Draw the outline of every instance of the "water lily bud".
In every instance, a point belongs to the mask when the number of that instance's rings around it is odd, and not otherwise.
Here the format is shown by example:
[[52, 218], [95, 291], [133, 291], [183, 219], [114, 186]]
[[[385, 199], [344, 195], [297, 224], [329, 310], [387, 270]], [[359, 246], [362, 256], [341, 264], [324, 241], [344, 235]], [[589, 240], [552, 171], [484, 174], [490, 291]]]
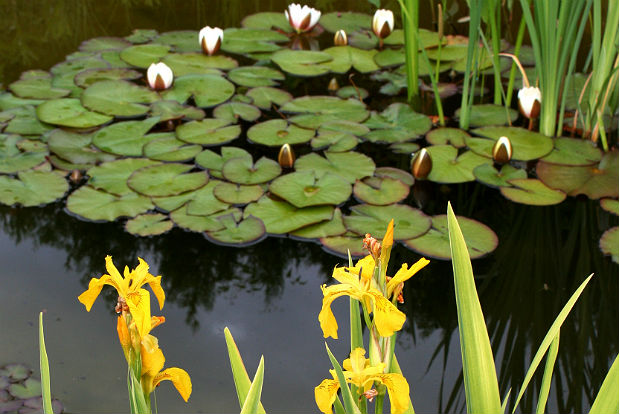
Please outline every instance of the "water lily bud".
[[292, 168], [295, 160], [295, 156], [294, 152], [288, 143], [285, 143], [281, 148], [278, 157], [278, 161], [281, 167], [286, 168]]
[[292, 28], [298, 33], [306, 32], [312, 30], [319, 20], [321, 15], [321, 12], [306, 5], [302, 6], [298, 4], [293, 3], [288, 6], [288, 10], [283, 11]]
[[337, 46], [345, 46], [348, 44], [348, 40], [346, 32], [343, 30], [339, 30], [335, 33], [334, 38], [334, 45]]
[[494, 145], [492, 151], [493, 158], [496, 163], [500, 164], [504, 164], [510, 161], [512, 154], [512, 146], [510, 140], [505, 136], [501, 136], [498, 140]]
[[339, 89], [339, 85], [335, 77], [333, 77], [330, 81], [328, 85], [328, 91], [333, 92], [337, 91]]
[[521, 112], [526, 118], [530, 119], [538, 117], [540, 111], [541, 99], [541, 93], [539, 87], [525, 87], [520, 89], [518, 93], [519, 108]]
[[393, 14], [391, 10], [382, 9], [378, 9], [375, 13], [372, 22], [372, 28], [375, 35], [381, 39], [383, 39], [390, 35], [394, 27], [394, 18]]
[[432, 167], [432, 160], [430, 155], [426, 149], [423, 148], [415, 154], [412, 162], [411, 169], [413, 176], [417, 179], [425, 179], [431, 171]]
[[202, 48], [204, 52], [210, 56], [218, 51], [223, 41], [224, 34], [222, 29], [216, 27], [212, 28], [207, 26], [200, 30], [199, 35], [199, 41]]
[[163, 90], [168, 88], [172, 85], [174, 77], [171, 69], [164, 62], [160, 62], [156, 64], [151, 64], [147, 70], [147, 79], [149, 84], [152, 89], [157, 90]]

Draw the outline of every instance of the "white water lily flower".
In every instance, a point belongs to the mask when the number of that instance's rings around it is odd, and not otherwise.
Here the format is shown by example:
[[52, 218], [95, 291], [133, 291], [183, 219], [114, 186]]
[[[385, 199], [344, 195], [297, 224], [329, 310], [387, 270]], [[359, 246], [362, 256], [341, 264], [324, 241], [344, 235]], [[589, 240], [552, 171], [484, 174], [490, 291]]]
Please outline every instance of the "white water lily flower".
[[172, 70], [164, 62], [160, 62], [156, 64], [154, 63], [150, 65], [147, 71], [147, 79], [149, 84], [152, 89], [157, 90], [163, 90], [168, 88], [172, 85], [174, 77]]
[[537, 87], [523, 87], [518, 93], [519, 108], [524, 116], [529, 119], [537, 117], [540, 111], [541, 97], [541, 90]]
[[223, 40], [224, 35], [223, 30], [217, 27], [212, 27], [207, 26], [200, 30], [199, 35], [199, 42], [204, 52], [210, 56], [217, 52], [219, 49]]
[[321, 15], [321, 12], [306, 5], [301, 6], [300, 4], [293, 3], [288, 6], [288, 10], [283, 11], [290, 24], [297, 33], [306, 32], [312, 30], [319, 20]]
[[391, 10], [382, 9], [378, 9], [375, 13], [373, 17], [372, 24], [372, 28], [375, 35], [381, 39], [383, 39], [388, 36], [392, 31], [394, 27], [394, 16]]

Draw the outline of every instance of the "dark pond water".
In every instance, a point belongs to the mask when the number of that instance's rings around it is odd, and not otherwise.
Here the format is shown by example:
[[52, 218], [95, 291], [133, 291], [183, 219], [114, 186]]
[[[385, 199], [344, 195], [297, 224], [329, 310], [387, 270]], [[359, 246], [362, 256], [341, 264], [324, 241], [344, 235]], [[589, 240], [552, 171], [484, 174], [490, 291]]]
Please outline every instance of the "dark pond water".
[[[36, 317], [45, 308], [46, 336], [51, 363], [52, 390], [70, 412], [127, 412], [126, 367], [115, 332], [114, 297], [110, 291], [87, 314], [77, 299], [91, 277], [104, 273], [104, 257], [110, 253], [118, 266], [135, 266], [138, 255], [151, 264], [152, 274], [162, 274], [168, 301], [164, 309], [167, 321], [157, 332], [169, 366], [179, 366], [189, 371], [195, 388], [189, 404], [184, 404], [168, 384], [157, 389], [159, 412], [239, 412], [222, 330], [230, 327], [250, 371], [254, 370], [262, 353], [266, 361], [263, 403], [269, 412], [316, 412], [312, 390], [327, 374], [330, 367], [317, 317], [322, 297], [319, 284], [328, 283], [333, 266], [344, 261], [323, 251], [319, 245], [272, 237], [244, 249], [215, 246], [199, 235], [177, 229], [156, 238], [137, 238], [125, 232], [120, 223], [100, 224], [82, 222], [64, 213], [63, 202], [40, 208], [0, 208], [0, 363], [25, 362], [36, 368], [38, 361]], [[596, 274], [564, 326], [549, 407], [549, 412], [582, 412], [588, 410], [610, 364], [618, 352], [618, 265], [602, 255], [597, 246], [602, 233], [619, 220], [603, 211], [596, 201], [572, 198], [555, 207], [528, 207], [507, 202], [496, 190], [477, 185], [441, 186], [419, 183], [406, 203], [419, 205], [427, 215], [444, 214], [449, 200], [457, 213], [484, 222], [498, 234], [499, 242], [496, 252], [473, 263], [480, 296], [495, 351], [501, 393], [518, 390], [532, 356], [555, 317], [575, 288], [592, 272]], [[2, 83], [7, 85], [25, 69], [47, 69], [75, 50], [81, 41], [98, 35], [128, 35], [133, 28], [154, 28], [158, 30], [199, 29], [208, 24], [224, 27], [237, 26], [243, 16], [259, 11], [284, 10], [286, 1], [90, 1], [13, 1], [1, 2]], [[411, 387], [414, 407], [418, 413], [465, 411], [451, 263], [435, 260], [406, 285], [404, 309], [409, 319], [397, 345], [397, 356]], [[369, 3], [349, 1], [317, 1], [312, 5], [323, 10], [371, 10]], [[538, 376], [521, 404], [522, 412], [533, 412], [540, 380]], [[392, 265], [416, 261], [420, 256], [399, 246], [392, 255]], [[348, 347], [344, 340], [328, 342], [338, 358], [344, 358]], [[348, 317], [345, 300], [335, 302], [334, 309], [338, 320]]]

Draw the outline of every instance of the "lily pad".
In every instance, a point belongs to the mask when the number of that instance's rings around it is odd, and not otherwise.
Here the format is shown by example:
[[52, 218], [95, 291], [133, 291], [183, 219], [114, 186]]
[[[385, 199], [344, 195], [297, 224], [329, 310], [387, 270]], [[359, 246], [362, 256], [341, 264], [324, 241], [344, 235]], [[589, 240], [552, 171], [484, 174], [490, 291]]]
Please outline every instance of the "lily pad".
[[106, 152], [120, 155], [131, 156], [142, 156], [143, 152], [143, 146], [155, 137], [145, 134], [160, 120], [157, 118], [148, 118], [143, 121], [128, 121], [115, 123], [99, 130], [93, 135], [93, 144], [98, 148]]
[[471, 136], [465, 131], [457, 128], [440, 127], [429, 131], [426, 135], [426, 139], [428, 143], [434, 145], [438, 145], [449, 144], [457, 148], [466, 147], [466, 139]]
[[210, 146], [225, 144], [237, 138], [241, 133], [241, 129], [239, 125], [229, 125], [229, 121], [224, 119], [210, 118], [199, 121], [193, 121], [180, 125], [176, 130], [176, 135], [179, 140], [189, 143]]
[[347, 229], [357, 234], [362, 235], [369, 233], [377, 237], [381, 237], [384, 233], [390, 220], [394, 218], [394, 240], [406, 240], [420, 236], [428, 231], [431, 225], [431, 219], [421, 211], [406, 205], [395, 204], [386, 206], [374, 206], [365, 204], [362, 204], [351, 207], [351, 215], [343, 217]]
[[71, 163], [78, 164], [93, 164], [101, 162], [113, 161], [117, 156], [100, 151], [92, 145], [93, 134], [81, 134], [62, 129], [56, 129], [49, 134], [48, 139], [49, 150], [63, 159]]
[[134, 44], [139, 44], [146, 43], [150, 41], [158, 35], [157, 31], [153, 29], [134, 29], [131, 34], [125, 37], [124, 39]]
[[279, 177], [272, 182], [269, 187], [270, 192], [289, 202], [298, 208], [308, 207], [309, 206], [330, 204], [337, 205], [347, 201], [351, 194], [351, 185], [339, 177], [334, 175], [325, 174], [317, 178], [315, 171], [307, 170], [287, 174]]
[[395, 153], [400, 154], [411, 154], [418, 151], [420, 149], [420, 145], [416, 143], [412, 142], [397, 142], [389, 145], [389, 149]]
[[100, 81], [107, 80], [133, 80], [141, 78], [143, 74], [135, 70], [127, 68], [105, 68], [101, 69], [88, 69], [78, 73], [74, 78], [75, 85], [86, 88]]
[[343, 30], [347, 33], [353, 32], [361, 29], [370, 28], [372, 20], [371, 16], [367, 14], [355, 12], [334, 12], [330, 13], [322, 14], [320, 21], [321, 26], [326, 30], [332, 33], [334, 33], [339, 30]]
[[151, 105], [151, 115], [154, 117], [159, 117], [160, 122], [164, 122], [170, 120], [184, 119], [191, 120], [202, 120], [205, 116], [205, 112], [201, 109], [180, 104], [175, 101], [171, 100], [169, 101], [157, 101]]
[[143, 45], [139, 45], [127, 47], [127, 48], [120, 52], [120, 58], [131, 65], [137, 67], [146, 69], [153, 63], [159, 62], [164, 56], [166, 56], [171, 48], [169, 45], [159, 44], [147, 44]]
[[293, 99], [293, 96], [288, 92], [284, 90], [271, 87], [257, 87], [248, 90], [245, 95], [252, 99], [254, 105], [262, 109], [269, 110], [274, 106], [280, 106]]
[[383, 68], [387, 68], [401, 65], [405, 64], [406, 60], [406, 56], [404, 48], [395, 49], [387, 48], [379, 52], [374, 55], [374, 59], [377, 65], [381, 66]]
[[189, 30], [181, 30], [177, 31], [172, 31], [163, 33], [153, 40], [156, 43], [170, 45], [177, 52], [196, 52], [200, 51], [200, 48], [198, 40], [198, 35], [195, 31]]
[[150, 199], [135, 193], [129, 193], [122, 196], [118, 196], [87, 186], [82, 186], [67, 197], [67, 210], [72, 213], [91, 221], [113, 221], [120, 217], [133, 217], [146, 212], [154, 207]]
[[39, 105], [45, 101], [43, 100], [25, 99], [17, 97], [11, 93], [8, 93], [0, 93], [0, 110], [4, 111], [8, 109], [22, 107], [26, 105], [32, 105], [34, 106]]
[[237, 102], [229, 102], [216, 107], [213, 112], [213, 117], [226, 120], [230, 123], [238, 123], [240, 119], [249, 122], [255, 122], [261, 115], [261, 111], [256, 106], [245, 103]]
[[380, 68], [375, 62], [374, 57], [378, 51], [374, 50], [365, 50], [349, 46], [335, 46], [324, 50], [321, 52], [329, 54], [332, 58], [332, 60], [323, 63], [320, 65], [328, 67], [331, 72], [340, 73], [345, 73], [353, 68], [362, 73], [374, 72]]
[[246, 157], [247, 151], [236, 147], [225, 147], [227, 146], [221, 148], [221, 156], [210, 150], [205, 150], [196, 156], [195, 163], [201, 167], [209, 169], [209, 173], [216, 178], [222, 178], [221, 171], [224, 163], [228, 160], [235, 157]]
[[314, 171], [316, 177], [320, 177], [324, 175], [335, 175], [341, 177], [348, 183], [353, 184], [358, 179], [373, 175], [375, 169], [375, 165], [372, 159], [365, 155], [355, 152], [350, 152], [338, 153], [326, 152], [324, 158], [315, 153], [310, 153], [299, 158], [295, 163], [295, 167], [296, 171]]
[[246, 217], [240, 221], [236, 220], [233, 214], [219, 216], [218, 219], [223, 225], [225, 229], [206, 233], [206, 238], [214, 243], [238, 247], [247, 246], [258, 242], [265, 237], [265, 226], [261, 220], [251, 215]]
[[330, 253], [337, 255], [343, 258], [347, 259], [349, 254], [350, 254], [352, 258], [363, 257], [369, 253], [363, 247], [360, 236], [350, 232], [340, 236], [323, 237], [319, 240], [323, 246], [324, 249]]
[[221, 170], [223, 177], [232, 182], [240, 184], [249, 185], [264, 183], [269, 181], [280, 175], [281, 171], [280, 165], [275, 161], [262, 156], [256, 163], [253, 163], [252, 156], [247, 152], [245, 156], [237, 157], [228, 159], [223, 165]]
[[86, 172], [89, 177], [88, 184], [95, 189], [104, 191], [119, 196], [130, 194], [134, 192], [127, 186], [127, 181], [134, 172], [140, 169], [149, 166], [161, 164], [155, 161], [143, 158], [128, 158], [104, 163], [100, 165], [91, 168]]
[[93, 112], [83, 107], [79, 99], [69, 98], [61, 98], [47, 101], [37, 107], [36, 112], [38, 118], [42, 121], [51, 124], [69, 127], [80, 128], [88, 128], [104, 124], [112, 120], [113, 116], [104, 115], [97, 112]]
[[400, 142], [415, 138], [429, 131], [432, 125], [430, 118], [422, 114], [414, 112], [409, 105], [398, 103], [393, 103], [380, 113], [372, 113], [370, 118], [363, 124], [374, 130], [364, 136], [364, 138], [372, 142], [388, 142], [386, 143]]
[[172, 53], [165, 56], [162, 61], [170, 67], [175, 77], [196, 74], [205, 74], [220, 75], [219, 69], [226, 70], [236, 68], [238, 65], [237, 61], [229, 57], [221, 55], [208, 56], [203, 53]]
[[267, 52], [273, 52], [281, 48], [276, 43], [286, 42], [290, 39], [285, 35], [276, 31], [260, 29], [238, 28], [229, 28], [224, 31], [224, 40], [221, 47], [226, 52], [238, 54], [245, 54]]
[[277, 234], [285, 234], [306, 226], [330, 219], [332, 218], [334, 209], [332, 206], [317, 206], [301, 208], [297, 208], [286, 202], [282, 201], [276, 201], [264, 196], [258, 202], [249, 204], [245, 209], [244, 214], [246, 218], [251, 215], [260, 218], [263, 222], [268, 233]]
[[263, 186], [257, 185], [243, 185], [226, 182], [219, 182], [213, 191], [216, 198], [225, 203], [237, 205], [244, 205], [257, 200], [264, 194]]
[[18, 144], [22, 136], [16, 135], [0, 134], [0, 173], [11, 174], [21, 171], [28, 170], [43, 163], [47, 154], [47, 151], [27, 152], [20, 150]]
[[601, 251], [606, 255], [611, 255], [613, 261], [617, 263], [619, 262], [619, 240], [620, 234], [618, 225], [605, 231], [600, 239], [599, 244]]
[[176, 79], [172, 88], [165, 91], [162, 95], [164, 99], [169, 99], [174, 100], [180, 103], [185, 103], [189, 98], [193, 96], [196, 106], [203, 108], [215, 106], [227, 101], [235, 93], [235, 85], [221, 76], [210, 74], [204, 74], [202, 75], [188, 75], [180, 77]]
[[431, 181], [442, 183], [459, 183], [471, 181], [475, 179], [473, 172], [474, 168], [485, 163], [489, 164], [493, 163], [490, 159], [476, 154], [471, 151], [467, 151], [459, 155], [458, 150], [450, 145], [434, 145], [426, 148], [431, 157], [432, 163], [432, 168], [427, 178]]
[[355, 197], [361, 202], [373, 205], [387, 205], [399, 202], [406, 198], [409, 193], [409, 186], [396, 179], [388, 177], [368, 177], [362, 180], [357, 180], [353, 189]]
[[269, 30], [273, 28], [283, 31], [291, 31], [291, 27], [283, 12], [259, 12], [245, 17], [241, 22], [241, 26], [245, 28], [256, 29], [262, 29]]
[[350, 85], [339, 88], [336, 94], [339, 98], [343, 99], [347, 99], [352, 98], [364, 100], [369, 96], [369, 92], [365, 89], [360, 87], [354, 87]]
[[[442, 260], [450, 260], [451, 256], [447, 217], [446, 215], [437, 215], [432, 217], [432, 227], [427, 233], [417, 238], [403, 241], [406, 246], [426, 257], [430, 257]], [[493, 251], [497, 247], [498, 239], [495, 233], [487, 226], [475, 220], [457, 215], [457, 220], [463, 234], [471, 260], [479, 258]]]
[[293, 237], [305, 239], [316, 239], [343, 235], [347, 231], [343, 221], [341, 210], [339, 208], [335, 208], [332, 219], [328, 220], [304, 227], [295, 231], [290, 234]]
[[272, 61], [278, 65], [284, 71], [293, 75], [310, 77], [322, 75], [330, 71], [329, 67], [321, 64], [329, 62], [333, 59], [332, 55], [324, 52], [316, 51], [282, 49], [274, 53], [271, 57]]
[[0, 376], [9, 378], [11, 382], [17, 382], [22, 381], [28, 378], [32, 374], [32, 370], [23, 364], [14, 363], [12, 364], [8, 364], [4, 366], [0, 369]]
[[245, 66], [230, 70], [228, 73], [228, 78], [238, 85], [249, 87], [272, 86], [285, 79], [284, 75], [279, 71], [268, 67], [258, 66]]
[[177, 139], [174, 133], [160, 133], [156, 134], [151, 134], [151, 136], [158, 136], [144, 145], [143, 150], [143, 155], [153, 160], [173, 162], [179, 162], [191, 160], [199, 153], [202, 151], [202, 146], [198, 145], [191, 145]]
[[31, 170], [18, 172], [17, 178], [13, 178], [8, 176], [0, 176], [0, 203], [11, 206], [17, 204], [27, 207], [43, 205], [50, 203], [64, 196], [69, 188], [67, 181], [61, 176], [55, 173]]
[[512, 187], [508, 180], [519, 179], [523, 179], [527, 178], [527, 173], [525, 170], [516, 168], [508, 164], [503, 165], [499, 172], [490, 164], [483, 164], [473, 169], [474, 176], [477, 180], [482, 183], [492, 187]]
[[560, 190], [572, 196], [584, 194], [591, 199], [597, 199], [605, 197], [618, 198], [618, 151], [611, 151], [604, 154], [598, 165], [582, 166], [572, 166], [552, 164], [541, 161], [538, 162], [536, 169], [537, 174], [541, 181], [552, 188]]
[[104, 114], [114, 116], [131, 117], [143, 115], [151, 108], [147, 105], [161, 99], [156, 92], [123, 80], [105, 80], [96, 83], [87, 88], [83, 93], [81, 99], [83, 105], [90, 110]]
[[275, 146], [279, 147], [286, 143], [290, 145], [308, 142], [314, 137], [315, 133], [314, 129], [309, 129], [301, 128], [295, 125], [289, 124], [286, 120], [280, 119], [273, 119], [253, 125], [247, 132], [247, 137], [252, 142], [269, 146]]
[[108, 50], [112, 50], [123, 49], [132, 45], [126, 40], [121, 38], [113, 37], [98, 37], [90, 39], [83, 41], [79, 47], [79, 51], [90, 52], [99, 52]]
[[556, 164], [582, 166], [590, 165], [598, 163], [602, 157], [602, 152], [593, 142], [586, 140], [560, 137], [554, 140], [554, 147], [552, 151], [540, 160], [547, 163]]
[[140, 194], [148, 196], [159, 197], [176, 195], [202, 187], [208, 182], [208, 174], [205, 172], [188, 172], [194, 166], [185, 164], [173, 163], [167, 164], [148, 166], [134, 172], [129, 178], [127, 183], [130, 188]]
[[[364, 103], [358, 100], [350, 99], [345, 100], [336, 97], [326, 96], [305, 96], [293, 100], [283, 105], [280, 109], [284, 112], [300, 114], [312, 114], [316, 119], [315, 129], [319, 127], [327, 121], [343, 121], [360, 122], [365, 120], [369, 114]], [[327, 115], [330, 117], [319, 117], [322, 115]]]
[[144, 237], [146, 236], [159, 235], [167, 232], [173, 227], [173, 223], [169, 220], [167, 215], [156, 213], [151, 213], [147, 214], [142, 214], [132, 219], [128, 220], [125, 226], [125, 230], [131, 234]]
[[9, 89], [18, 97], [28, 99], [56, 99], [64, 97], [70, 94], [70, 90], [58, 88], [54, 88], [52, 85], [52, 77], [48, 72], [40, 71], [36, 71], [36, 75], [32, 75], [33, 70], [22, 74], [19, 80], [14, 82], [9, 85]]
[[526, 161], [542, 157], [550, 153], [553, 148], [553, 140], [545, 135], [517, 127], [491, 127], [476, 128], [473, 132], [489, 139], [472, 138], [466, 138], [467, 146], [474, 152], [480, 155], [492, 158], [492, 149], [495, 143], [501, 136], [505, 136], [510, 140], [513, 150], [512, 159], [517, 160]]
[[600, 200], [600, 204], [603, 209], [617, 216], [619, 215], [619, 202], [618, 200], [610, 199], [605, 198]]
[[357, 146], [358, 140], [355, 136], [347, 132], [331, 131], [324, 131], [312, 139], [311, 145], [314, 150], [325, 148], [327, 147], [327, 151], [334, 152], [344, 152], [352, 150]]
[[231, 214], [233, 214], [236, 220], [241, 219], [242, 213], [239, 209], [235, 208], [228, 209], [223, 211], [219, 211], [210, 215], [196, 215], [188, 214], [185, 205], [170, 213], [171, 220], [178, 226], [185, 229], [196, 232], [216, 231], [225, 229], [224, 224], [217, 218]]
[[22, 383], [15, 383], [10, 385], [8, 389], [10, 394], [17, 399], [22, 399], [22, 400], [41, 395], [41, 383], [39, 380], [32, 378], [28, 378]]
[[414, 183], [414, 178], [411, 174], [406, 171], [397, 168], [389, 167], [381, 167], [376, 169], [374, 175], [381, 178], [391, 178], [396, 179], [400, 181], [410, 188]]
[[507, 198], [515, 202], [523, 204], [544, 206], [542, 205], [553, 205], [561, 203], [566, 198], [566, 194], [561, 191], [550, 188], [541, 181], [537, 179], [514, 179], [509, 181], [512, 187], [500, 187], [501, 193]]
[[210, 180], [207, 184], [196, 190], [183, 193], [174, 196], [160, 197], [153, 197], [152, 199], [156, 206], [161, 209], [167, 211], [176, 210], [185, 205], [185, 213], [193, 215], [211, 215], [220, 211], [227, 209], [229, 205], [217, 199], [214, 195], [214, 188], [218, 185], [219, 181], [215, 180]]
[[[505, 125], [515, 121], [518, 117], [518, 112], [511, 108], [507, 109], [503, 106], [490, 104], [482, 104], [478, 105], [472, 105], [470, 113], [470, 127], [480, 127], [492, 125]], [[459, 118], [460, 109], [455, 110], [455, 117]]]

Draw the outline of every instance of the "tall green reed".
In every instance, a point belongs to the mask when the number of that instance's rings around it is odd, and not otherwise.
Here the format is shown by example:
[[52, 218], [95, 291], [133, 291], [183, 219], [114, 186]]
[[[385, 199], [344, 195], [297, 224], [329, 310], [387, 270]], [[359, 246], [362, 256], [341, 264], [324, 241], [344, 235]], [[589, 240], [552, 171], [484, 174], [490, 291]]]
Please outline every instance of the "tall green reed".
[[475, 93], [475, 87], [478, 70], [477, 63], [480, 48], [478, 46], [479, 32], [483, 4], [483, 0], [471, 0], [468, 2], [470, 14], [469, 29], [468, 33], [469, 37], [469, 41], [467, 51], [466, 66], [464, 75], [463, 88], [459, 118], [459, 125], [461, 129], [469, 129], [471, 107]]
[[401, 14], [404, 33], [407, 82], [407, 86], [408, 102], [414, 102], [419, 99], [419, 74], [418, 47], [419, 10], [419, 0], [398, 0], [401, 10]]

